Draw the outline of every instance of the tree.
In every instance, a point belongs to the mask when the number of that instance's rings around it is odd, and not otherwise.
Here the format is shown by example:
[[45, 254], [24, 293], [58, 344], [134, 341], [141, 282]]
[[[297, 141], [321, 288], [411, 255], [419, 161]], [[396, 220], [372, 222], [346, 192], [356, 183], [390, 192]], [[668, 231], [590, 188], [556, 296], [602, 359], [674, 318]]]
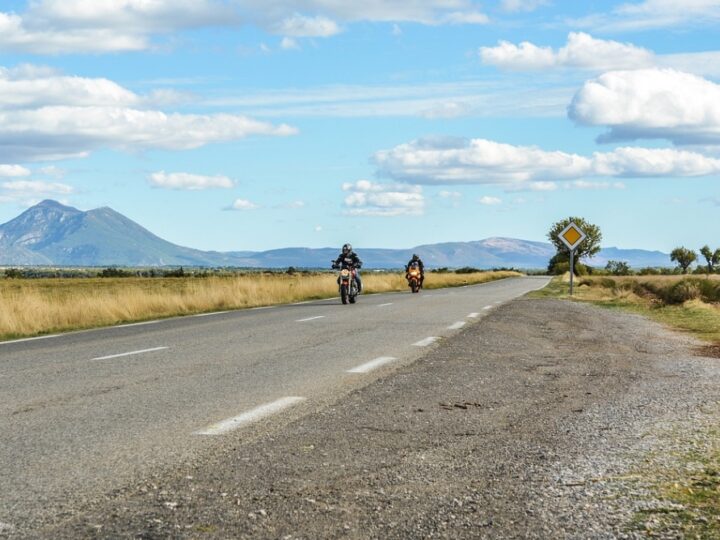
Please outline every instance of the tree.
[[567, 247], [562, 241], [559, 236], [562, 231], [572, 222], [576, 224], [587, 236], [575, 250], [575, 259], [578, 263], [582, 257], [591, 257], [600, 251], [600, 243], [602, 239], [602, 234], [598, 226], [590, 223], [581, 217], [570, 217], [553, 224], [547, 236], [556, 248], [556, 255], [550, 260], [549, 270], [552, 272], [555, 265], [562, 262], [569, 262], [570, 257], [570, 253]]
[[720, 248], [718, 248], [713, 253], [707, 244], [700, 249], [700, 253], [703, 255], [707, 262], [707, 273], [709, 274], [713, 273], [715, 268], [720, 262]]
[[621, 261], [610, 260], [606, 265], [605, 270], [614, 275], [622, 276], [630, 275], [631, 270], [627, 262]]
[[671, 261], [677, 262], [679, 268], [681, 268], [683, 274], [687, 274], [688, 269], [691, 264], [696, 261], [697, 257], [696, 253], [683, 247], [678, 247], [673, 250], [670, 255]]

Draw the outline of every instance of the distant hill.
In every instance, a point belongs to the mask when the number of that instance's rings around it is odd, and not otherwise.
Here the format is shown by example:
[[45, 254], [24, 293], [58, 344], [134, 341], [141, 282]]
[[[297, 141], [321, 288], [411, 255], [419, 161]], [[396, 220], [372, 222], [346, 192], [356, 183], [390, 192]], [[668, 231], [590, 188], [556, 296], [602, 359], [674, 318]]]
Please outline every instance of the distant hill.
[[[339, 248], [312, 248], [294, 247], [258, 252], [245, 251], [229, 252], [203, 251], [179, 246], [162, 239], [121, 214], [107, 207], [84, 211], [46, 199], [0, 227], [0, 264], [5, 266], [34, 265], [75, 266], [173, 266], [286, 268], [292, 266], [302, 268], [328, 268], [331, 260], [338, 256]], [[446, 267], [455, 268], [469, 266], [480, 268], [506, 267], [525, 268], [545, 268], [554, 251], [552, 244], [508, 238], [489, 238], [478, 241], [431, 244], [405, 249], [357, 248], [366, 268], [401, 268], [415, 252], [419, 254], [428, 267]], [[656, 251], [605, 248], [589, 264], [604, 267], [608, 260], [626, 261], [633, 267], [670, 265], [669, 255]]]

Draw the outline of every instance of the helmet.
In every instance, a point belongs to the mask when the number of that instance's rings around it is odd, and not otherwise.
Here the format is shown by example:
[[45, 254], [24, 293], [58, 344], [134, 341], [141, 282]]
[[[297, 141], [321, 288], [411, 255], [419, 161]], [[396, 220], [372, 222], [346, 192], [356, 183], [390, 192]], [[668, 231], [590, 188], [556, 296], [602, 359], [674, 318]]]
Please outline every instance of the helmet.
[[419, 256], [417, 254], [413, 254], [412, 256], [412, 260], [414, 261], [419, 259]]
[[352, 252], [352, 248], [351, 244], [347, 243], [345, 244], [344, 244], [342, 248], [342, 252], [343, 254], [347, 254]]

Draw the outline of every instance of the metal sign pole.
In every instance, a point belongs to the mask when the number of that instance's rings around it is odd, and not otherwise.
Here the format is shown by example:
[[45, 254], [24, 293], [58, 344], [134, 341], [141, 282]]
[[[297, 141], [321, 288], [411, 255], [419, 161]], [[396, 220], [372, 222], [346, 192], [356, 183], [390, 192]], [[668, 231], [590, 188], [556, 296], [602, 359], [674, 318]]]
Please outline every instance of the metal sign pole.
[[574, 256], [575, 250], [573, 249], [571, 250], [570, 251], [570, 296], [574, 295], [573, 294], [573, 290], [574, 270]]

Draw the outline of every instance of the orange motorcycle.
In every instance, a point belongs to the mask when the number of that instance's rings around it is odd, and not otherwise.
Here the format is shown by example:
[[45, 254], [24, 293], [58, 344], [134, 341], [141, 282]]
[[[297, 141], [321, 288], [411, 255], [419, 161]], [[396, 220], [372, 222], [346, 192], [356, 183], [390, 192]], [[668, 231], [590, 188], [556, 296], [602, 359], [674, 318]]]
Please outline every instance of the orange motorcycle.
[[414, 263], [409, 266], [406, 276], [408, 284], [414, 294], [420, 291], [421, 278], [421, 271], [418, 263]]

